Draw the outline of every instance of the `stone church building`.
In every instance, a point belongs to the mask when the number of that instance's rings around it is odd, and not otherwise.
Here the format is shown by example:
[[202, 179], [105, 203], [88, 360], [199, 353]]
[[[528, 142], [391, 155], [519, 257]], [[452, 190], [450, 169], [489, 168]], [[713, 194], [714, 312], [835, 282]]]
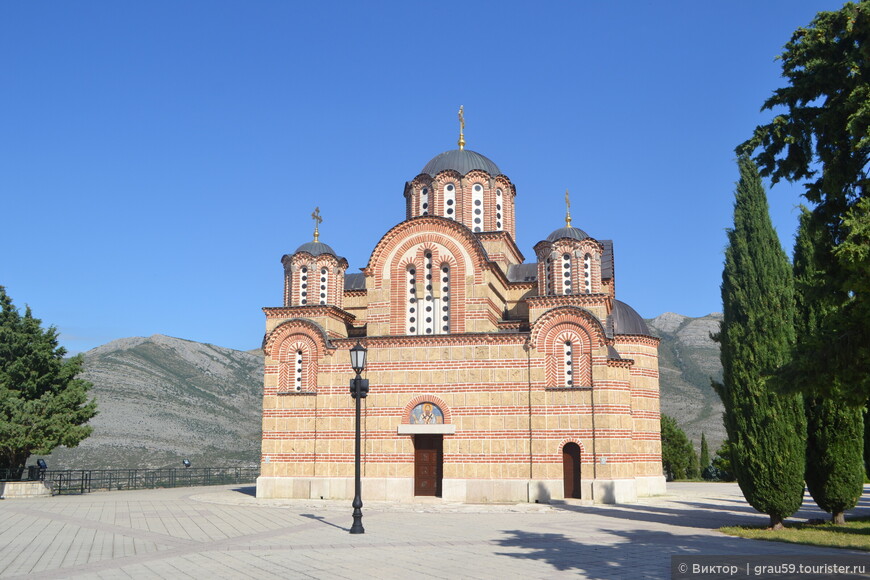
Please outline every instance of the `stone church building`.
[[365, 376], [372, 387], [362, 409], [362, 499], [412, 499], [425, 495], [466, 502], [531, 502], [574, 497], [612, 504], [664, 492], [661, 458], [657, 340], [635, 310], [617, 299], [613, 241], [597, 239], [572, 225], [569, 210], [564, 224], [542, 238], [528, 263], [516, 244], [515, 184], [489, 158], [465, 148], [461, 132], [459, 148], [436, 155], [403, 188], [406, 218], [383, 235], [360, 272], [349, 272], [347, 260], [317, 237], [282, 258], [284, 277], [283, 306], [266, 307], [265, 363], [261, 476], [257, 480], [258, 498], [353, 498], [355, 403], [349, 392], [349, 349], [358, 342], [368, 349]]

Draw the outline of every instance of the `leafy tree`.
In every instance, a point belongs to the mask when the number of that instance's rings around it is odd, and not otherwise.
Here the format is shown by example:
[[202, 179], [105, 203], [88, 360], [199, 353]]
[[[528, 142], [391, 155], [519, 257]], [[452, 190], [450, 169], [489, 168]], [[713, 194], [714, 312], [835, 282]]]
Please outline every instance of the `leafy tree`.
[[771, 528], [782, 528], [782, 520], [796, 511], [802, 503], [804, 486], [805, 422], [801, 398], [797, 395], [780, 395], [769, 387], [769, 375], [786, 361], [794, 338], [794, 297], [791, 267], [771, 223], [766, 196], [755, 164], [745, 156], [738, 160], [740, 176], [735, 195], [734, 226], [729, 230], [722, 284], [723, 316], [720, 333], [714, 337], [720, 342], [723, 380], [714, 384], [725, 408], [723, 417], [731, 448], [731, 466], [746, 500], [757, 510], [769, 515]]
[[715, 481], [734, 481], [734, 477], [732, 471], [730, 458], [731, 454], [731, 448], [729, 443], [726, 439], [722, 444], [716, 453], [710, 465], [704, 470], [703, 475], [704, 479]]
[[668, 481], [689, 478], [693, 471], [692, 467], [694, 450], [686, 434], [677, 424], [676, 420], [669, 416], [662, 414], [661, 419], [662, 459], [664, 473]]
[[59, 445], [74, 447], [91, 433], [91, 427], [85, 424], [96, 415], [96, 401], [86, 399], [91, 384], [75, 377], [82, 371], [83, 360], [80, 355], [64, 361], [65, 349], [58, 346], [57, 331], [54, 327], [41, 328], [41, 321], [33, 317], [28, 306], [23, 317], [14, 306], [4, 287], [0, 285], [0, 468], [23, 469], [27, 458], [33, 453], [46, 454]]
[[[854, 507], [863, 490], [863, 427], [862, 408], [845, 403], [838, 395], [839, 389], [837, 384], [825, 386], [830, 396], [805, 395], [805, 406], [807, 421], [806, 481], [808, 489], [819, 507], [831, 513], [834, 523], [845, 523], [844, 512]], [[829, 230], [820, 226], [808, 210], [804, 209], [800, 219], [800, 226], [795, 246], [794, 259], [795, 293], [797, 309], [796, 324], [798, 345], [812, 334], [822, 320], [848, 299], [845, 293], [827, 291], [824, 271], [821, 265], [829, 259], [832, 246], [828, 238]]]
[[704, 433], [702, 433], [701, 444], [700, 458], [699, 460], [700, 468], [702, 471], [711, 465], [711, 460], [709, 452], [708, 444]]
[[754, 154], [763, 176], [771, 176], [774, 183], [781, 179], [805, 182], [805, 198], [812, 202], [815, 219], [830, 232], [830, 242], [835, 249], [824, 264], [826, 287], [832, 291], [846, 291], [849, 299], [822, 320], [811, 335], [799, 348], [792, 362], [784, 370], [783, 384], [797, 390], [811, 392], [825, 385], [838, 385], [839, 396], [861, 405], [870, 395], [870, 211], [867, 168], [870, 161], [870, 69], [870, 0], [847, 4], [837, 12], [819, 12], [809, 26], [796, 30], [781, 56], [783, 74], [789, 85], [776, 90], [764, 103], [763, 109], [784, 110], [770, 122], [756, 128], [751, 138], [737, 148], [740, 154]]

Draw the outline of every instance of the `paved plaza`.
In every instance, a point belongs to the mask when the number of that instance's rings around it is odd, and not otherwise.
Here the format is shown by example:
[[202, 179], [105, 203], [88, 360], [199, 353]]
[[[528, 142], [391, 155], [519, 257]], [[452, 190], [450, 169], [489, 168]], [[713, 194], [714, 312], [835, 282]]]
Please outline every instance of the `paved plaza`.
[[[0, 578], [301, 578], [547, 578], [563, 576], [586, 578], [670, 578], [671, 555], [844, 554], [840, 551], [728, 537], [714, 530], [729, 524], [764, 524], [767, 519], [747, 506], [736, 484], [681, 483], [668, 485], [668, 495], [619, 506], [595, 506], [573, 503], [502, 505], [463, 505], [432, 501], [414, 504], [367, 502], [363, 509], [365, 535], [350, 535], [351, 502], [288, 500], [255, 500], [252, 486], [234, 486], [103, 492], [83, 495], [0, 501]], [[824, 517], [808, 496], [801, 511], [792, 520]], [[853, 515], [870, 515], [870, 487], [866, 491]]]

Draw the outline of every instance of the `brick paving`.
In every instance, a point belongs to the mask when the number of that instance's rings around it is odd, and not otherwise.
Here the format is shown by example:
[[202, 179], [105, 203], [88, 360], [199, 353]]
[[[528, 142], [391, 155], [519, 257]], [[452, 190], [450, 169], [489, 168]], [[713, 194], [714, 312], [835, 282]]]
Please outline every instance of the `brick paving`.
[[[735, 484], [669, 483], [668, 495], [619, 506], [593, 506], [574, 503], [499, 505], [464, 505], [431, 501], [413, 504], [369, 502], [363, 507], [365, 535], [350, 535], [351, 509], [349, 502], [302, 500], [255, 500], [252, 487], [230, 486], [91, 493], [86, 495], [0, 501], [0, 578], [265, 578], [407, 578], [413, 576], [440, 578], [549, 578], [563, 576], [586, 578], [670, 578], [671, 555], [845, 554], [841, 551], [735, 538], [719, 534], [714, 528], [734, 524], [764, 524], [767, 518], [748, 507]], [[795, 519], [824, 517], [809, 497]], [[870, 486], [851, 515], [870, 515]]]

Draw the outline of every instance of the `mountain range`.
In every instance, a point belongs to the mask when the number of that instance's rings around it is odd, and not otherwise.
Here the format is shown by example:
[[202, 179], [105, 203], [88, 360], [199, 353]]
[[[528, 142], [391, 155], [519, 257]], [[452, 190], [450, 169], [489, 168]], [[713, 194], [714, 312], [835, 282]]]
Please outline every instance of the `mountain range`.
[[[92, 392], [98, 403], [99, 414], [91, 421], [93, 434], [74, 449], [58, 448], [47, 459], [51, 469], [87, 469], [177, 467], [186, 458], [195, 466], [257, 465], [259, 458], [261, 423], [263, 356], [259, 350], [241, 351], [161, 335], [119, 339], [83, 353], [85, 361], [83, 378], [93, 383]], [[712, 454], [725, 437], [721, 419], [722, 405], [711, 386], [711, 378], [721, 380], [718, 345], [710, 339], [710, 333], [718, 331], [721, 313], [695, 319], [670, 312], [646, 321], [653, 334], [660, 337], [661, 412], [674, 417], [698, 447], [702, 432], [707, 436]]]

